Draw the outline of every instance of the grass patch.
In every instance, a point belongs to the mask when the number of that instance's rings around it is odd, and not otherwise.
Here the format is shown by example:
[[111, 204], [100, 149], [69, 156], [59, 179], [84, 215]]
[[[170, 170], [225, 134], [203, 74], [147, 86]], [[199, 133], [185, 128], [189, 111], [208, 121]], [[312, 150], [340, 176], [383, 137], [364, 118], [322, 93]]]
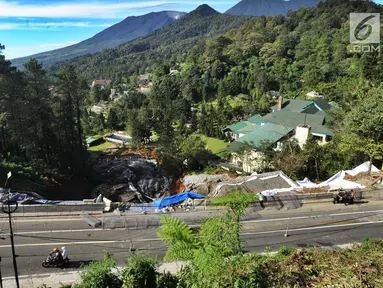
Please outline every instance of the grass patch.
[[205, 141], [207, 144], [208, 149], [214, 154], [216, 154], [219, 152], [226, 150], [230, 144], [229, 142], [226, 142], [217, 138], [207, 137], [203, 135], [200, 135], [203, 141]]
[[105, 142], [99, 145], [88, 148], [88, 151], [103, 151], [107, 149], [115, 147], [115, 144], [110, 142]]

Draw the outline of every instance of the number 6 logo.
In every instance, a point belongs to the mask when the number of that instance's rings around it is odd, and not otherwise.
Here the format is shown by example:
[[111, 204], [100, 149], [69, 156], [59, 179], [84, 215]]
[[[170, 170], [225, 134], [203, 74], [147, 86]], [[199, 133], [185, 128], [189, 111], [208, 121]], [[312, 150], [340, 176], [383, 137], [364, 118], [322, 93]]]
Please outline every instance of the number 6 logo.
[[350, 13], [350, 43], [380, 43], [380, 13]]

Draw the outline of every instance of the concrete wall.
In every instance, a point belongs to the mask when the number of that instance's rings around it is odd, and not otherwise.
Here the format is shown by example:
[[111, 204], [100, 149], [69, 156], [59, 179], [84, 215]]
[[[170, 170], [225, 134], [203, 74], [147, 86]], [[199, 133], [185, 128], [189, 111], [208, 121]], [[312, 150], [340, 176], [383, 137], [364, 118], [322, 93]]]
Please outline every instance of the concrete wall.
[[300, 125], [296, 127], [295, 135], [294, 137], [297, 141], [300, 147], [303, 148], [304, 144], [305, 144], [309, 136], [311, 131], [311, 127], [309, 126]]
[[[96, 204], [69, 205], [46, 205], [48, 204], [40, 205], [20, 205], [16, 211], [11, 215], [18, 217], [28, 217], [49, 216], [61, 216], [80, 215], [81, 213], [94, 214], [100, 214], [103, 212], [105, 205], [104, 203]], [[0, 217], [7, 217], [7, 214], [3, 213], [0, 213]]]
[[237, 166], [241, 168], [242, 168], [242, 170], [248, 173], [252, 173], [261, 169], [262, 169], [263, 161], [264, 160], [263, 153], [258, 151], [253, 150], [248, 152], [241, 155], [234, 153], [232, 155], [232, 163]]

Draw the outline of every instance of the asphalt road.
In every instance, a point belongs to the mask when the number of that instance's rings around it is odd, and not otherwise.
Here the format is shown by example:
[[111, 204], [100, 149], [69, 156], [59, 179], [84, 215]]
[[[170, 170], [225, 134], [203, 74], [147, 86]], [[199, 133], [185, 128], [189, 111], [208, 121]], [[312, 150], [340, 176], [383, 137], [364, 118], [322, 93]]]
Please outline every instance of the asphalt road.
[[[52, 268], [47, 269], [42, 267], [41, 263], [46, 257], [52, 248], [65, 245], [68, 249], [72, 263], [70, 269], [79, 269], [83, 265], [95, 260], [101, 260], [106, 252], [112, 253], [120, 265], [123, 265], [130, 255], [129, 248], [133, 247], [156, 256], [161, 259], [166, 251], [166, 247], [156, 236], [157, 228], [153, 227], [154, 216], [137, 215], [129, 217], [112, 217], [105, 219], [105, 228], [93, 229], [80, 218], [54, 219], [22, 219], [13, 221], [15, 236], [15, 247], [17, 256], [17, 263], [20, 275], [25, 275], [49, 273], [58, 271]], [[377, 238], [383, 238], [383, 210], [379, 210], [380, 206], [367, 206], [358, 208], [352, 207], [343, 211], [324, 211], [318, 212], [298, 210], [292, 211], [283, 211], [260, 214], [256, 212], [245, 225], [245, 229], [241, 236], [247, 249], [251, 252], [263, 252], [267, 246], [275, 250], [284, 245], [300, 247], [310, 246], [335, 247], [342, 245], [361, 241], [364, 237]], [[1, 219], [0, 224], [0, 237], [5, 239], [0, 241], [1, 271], [3, 277], [13, 276], [13, 271], [10, 242], [7, 219]], [[133, 221], [146, 223], [146, 227], [137, 226], [133, 229], [126, 224]], [[197, 221], [194, 213], [182, 217], [193, 219], [192, 222]], [[284, 237], [287, 229], [288, 237]]]

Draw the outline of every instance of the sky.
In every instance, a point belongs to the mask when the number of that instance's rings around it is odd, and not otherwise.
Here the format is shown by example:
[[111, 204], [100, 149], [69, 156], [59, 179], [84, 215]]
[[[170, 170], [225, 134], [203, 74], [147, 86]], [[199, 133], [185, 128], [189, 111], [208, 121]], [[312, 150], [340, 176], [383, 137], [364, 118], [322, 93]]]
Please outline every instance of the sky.
[[207, 4], [220, 12], [224, 12], [240, 1], [238, 0], [167, 0], [107, 0], [101, 1], [79, 0], [0, 0], [0, 43], [6, 46], [2, 53], [8, 59], [26, 56], [67, 46], [77, 43], [86, 39], [129, 16], [141, 15], [153, 12], [169, 10], [189, 12], [202, 4]]

